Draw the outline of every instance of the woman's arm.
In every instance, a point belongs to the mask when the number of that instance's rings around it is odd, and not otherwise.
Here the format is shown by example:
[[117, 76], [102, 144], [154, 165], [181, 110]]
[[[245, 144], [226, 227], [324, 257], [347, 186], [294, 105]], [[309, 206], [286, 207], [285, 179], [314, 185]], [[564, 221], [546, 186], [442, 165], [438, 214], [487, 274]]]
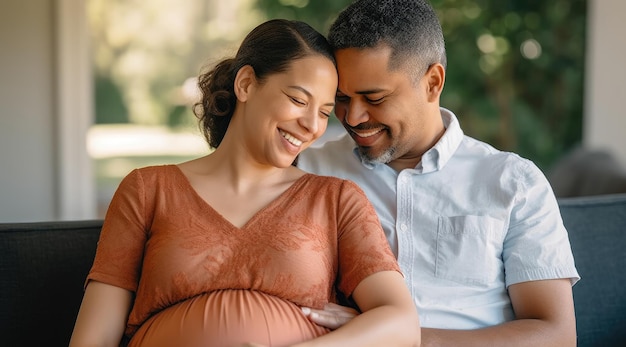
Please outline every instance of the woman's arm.
[[328, 347], [335, 346], [420, 346], [420, 333], [419, 320], [417, 312], [403, 278], [401, 274], [395, 271], [381, 271], [367, 277], [357, 285], [352, 296], [363, 313], [357, 316], [341, 327], [326, 335], [294, 346], [299, 347], [322, 346]]
[[122, 338], [126, 325], [127, 319], [132, 303], [132, 292], [115, 286], [95, 281], [90, 281], [87, 285], [83, 299], [77, 318], [70, 342], [70, 347], [118, 347]]

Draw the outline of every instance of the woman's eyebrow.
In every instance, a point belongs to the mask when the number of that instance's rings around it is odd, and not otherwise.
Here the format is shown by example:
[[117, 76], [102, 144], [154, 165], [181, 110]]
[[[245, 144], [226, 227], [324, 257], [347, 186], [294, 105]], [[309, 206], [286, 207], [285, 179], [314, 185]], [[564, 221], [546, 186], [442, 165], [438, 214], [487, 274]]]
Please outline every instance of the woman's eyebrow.
[[289, 88], [296, 89], [301, 91], [307, 95], [307, 96], [312, 97], [312, 94], [306, 89], [300, 86], [295, 85], [291, 85], [287, 87]]

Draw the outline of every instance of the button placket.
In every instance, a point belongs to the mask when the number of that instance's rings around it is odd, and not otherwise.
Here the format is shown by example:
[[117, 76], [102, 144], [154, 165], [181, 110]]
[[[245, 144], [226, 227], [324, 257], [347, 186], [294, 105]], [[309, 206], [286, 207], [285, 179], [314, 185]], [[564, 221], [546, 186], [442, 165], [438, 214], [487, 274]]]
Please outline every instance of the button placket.
[[[412, 206], [412, 186], [409, 174], [406, 170], [399, 173], [397, 181], [397, 193], [396, 230], [398, 241], [398, 261], [404, 274], [406, 283], [409, 284], [413, 281], [412, 275], [413, 257], [413, 239], [411, 234]], [[408, 286], [410, 287], [412, 291], [412, 286]]]

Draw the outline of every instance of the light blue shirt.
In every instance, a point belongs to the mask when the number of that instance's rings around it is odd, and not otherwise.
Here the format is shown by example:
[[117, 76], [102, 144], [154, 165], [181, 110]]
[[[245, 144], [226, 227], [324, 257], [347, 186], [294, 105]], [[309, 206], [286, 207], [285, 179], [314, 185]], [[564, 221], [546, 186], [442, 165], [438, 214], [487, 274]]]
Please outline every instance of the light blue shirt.
[[354, 181], [364, 190], [376, 209], [392, 250], [397, 258], [419, 312], [421, 326], [448, 329], [472, 329], [495, 325], [515, 319], [506, 287], [519, 282], [548, 279], [569, 278], [573, 284], [579, 279], [566, 230], [563, 225], [556, 199], [546, 178], [537, 166], [515, 154], [500, 151], [485, 143], [464, 135], [454, 114], [442, 107], [441, 112], [447, 130], [437, 144], [423, 155], [421, 162], [417, 167], [399, 172], [384, 164], [373, 165], [362, 162], [354, 142], [348, 135], [318, 148], [310, 148], [300, 155], [298, 166], [304, 170], [323, 175], [337, 176]]

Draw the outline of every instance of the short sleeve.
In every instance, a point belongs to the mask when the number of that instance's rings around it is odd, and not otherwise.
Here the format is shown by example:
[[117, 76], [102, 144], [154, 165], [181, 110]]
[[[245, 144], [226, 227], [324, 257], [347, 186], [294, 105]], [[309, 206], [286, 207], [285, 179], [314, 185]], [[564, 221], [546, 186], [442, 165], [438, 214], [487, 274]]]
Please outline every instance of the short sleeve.
[[397, 261], [391, 251], [375, 210], [361, 189], [350, 181], [344, 181], [340, 191], [340, 201], [338, 205], [338, 250], [339, 262], [338, 285], [340, 291], [347, 297], [351, 296], [353, 291], [359, 283], [367, 277], [377, 272], [384, 271], [400, 271]]
[[142, 263], [144, 248], [147, 238], [148, 227], [146, 224], [144, 183], [139, 171], [135, 170], [123, 179], [115, 193], [108, 208], [98, 243], [94, 263], [87, 277], [86, 283], [90, 280], [94, 280], [123, 288], [134, 292], [137, 290]]
[[567, 232], [563, 224], [556, 198], [547, 180], [541, 171], [533, 164], [527, 162], [527, 166], [517, 171], [524, 174], [517, 178], [519, 183], [519, 192], [512, 208], [510, 224], [504, 241], [503, 256], [507, 287], [513, 284], [528, 281], [562, 278], [569, 278], [573, 284], [580, 278], [576, 270]]

